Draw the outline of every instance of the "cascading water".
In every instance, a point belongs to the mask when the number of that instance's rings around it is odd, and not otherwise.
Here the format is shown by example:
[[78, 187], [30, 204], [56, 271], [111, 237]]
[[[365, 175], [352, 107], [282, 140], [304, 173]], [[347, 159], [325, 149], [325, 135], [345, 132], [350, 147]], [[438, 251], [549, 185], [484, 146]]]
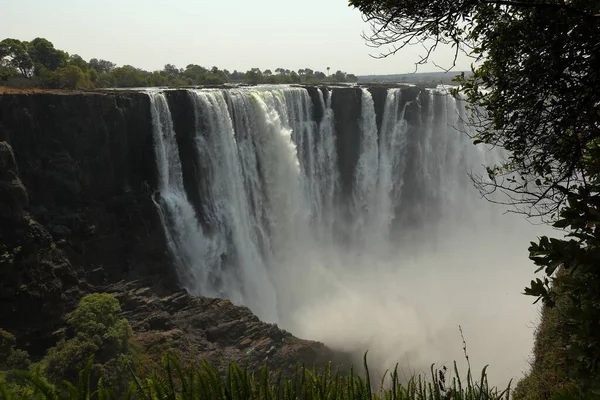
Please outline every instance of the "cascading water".
[[256, 215], [252, 215], [242, 176], [242, 167], [232, 121], [229, 115], [225, 97], [221, 91], [190, 91], [196, 114], [196, 141], [199, 157], [198, 163], [207, 162], [211, 172], [209, 179], [206, 202], [206, 214], [211, 216], [212, 226], [218, 231], [223, 243], [222, 254], [226, 254], [232, 262], [222, 268], [221, 276], [225, 278], [222, 286], [224, 294], [244, 303], [255, 310], [260, 310], [260, 314], [271, 320], [276, 318], [276, 303], [272, 286], [259, 244]]
[[324, 112], [316, 140], [316, 160], [315, 171], [313, 180], [318, 183], [313, 193], [318, 199], [319, 206], [317, 211], [314, 216], [316, 220], [321, 222], [321, 231], [316, 233], [320, 236], [319, 241], [325, 240], [331, 242], [333, 239], [333, 229], [335, 218], [335, 210], [334, 202], [338, 179], [339, 179], [337, 168], [337, 152], [335, 147], [334, 124], [334, 115], [331, 105], [333, 93], [325, 88], [326, 100], [324, 98], [324, 93], [318, 90], [319, 100], [319, 105]]
[[158, 175], [158, 191], [153, 197], [165, 229], [167, 244], [183, 284], [193, 292], [204, 293], [208, 296], [215, 296], [219, 294], [211, 283], [211, 265], [214, 265], [211, 248], [213, 244], [204, 234], [197, 220], [194, 210], [187, 197], [183, 184], [183, 176], [173, 124], [167, 100], [163, 93], [154, 92], [150, 94], [151, 111]]
[[353, 215], [355, 222], [354, 237], [364, 237], [365, 232], [372, 224], [374, 217], [378, 214], [384, 213], [386, 211], [375, 205], [378, 198], [376, 190], [378, 183], [378, 153], [379, 155], [377, 132], [376, 117], [373, 99], [370, 93], [367, 89], [362, 89], [361, 94], [361, 115], [360, 124], [361, 132], [360, 151], [355, 174], [355, 179], [353, 197]]
[[[306, 88], [259, 87], [227, 90], [188, 90], [194, 110], [196, 175], [184, 177], [166, 96], [161, 93], [150, 93], [159, 178], [158, 205], [174, 262], [181, 274], [182, 284], [195, 295], [224, 296], [249, 307], [262, 319], [278, 323], [298, 335], [323, 341], [333, 347], [362, 353], [366, 348], [382, 367], [407, 359], [415, 367], [461, 358], [457, 324], [474, 335], [484, 331], [490, 341], [470, 338], [469, 346], [484, 362], [495, 363], [515, 375], [522, 363], [508, 357], [525, 354], [531, 344], [528, 331], [519, 330], [519, 339], [511, 338], [513, 352], [493, 353], [486, 346], [495, 340], [508, 347], [506, 336], [496, 334], [508, 326], [501, 318], [510, 311], [512, 321], [525, 325], [531, 316], [526, 300], [518, 295], [530, 272], [525, 266], [520, 273], [515, 266], [524, 264], [525, 254], [514, 253], [532, 236], [526, 225], [497, 215], [502, 212], [479, 199], [466, 174], [502, 156], [497, 152], [474, 149], [464, 131], [464, 105], [452, 97], [433, 91], [405, 93], [404, 89], [389, 89], [383, 106], [379, 130], [373, 95], [366, 89], [319, 90], [312, 98]], [[360, 98], [359, 141], [351, 198], [342, 198], [339, 181], [343, 172], [338, 170], [338, 138], [347, 132], [336, 132], [337, 121], [331, 101], [337, 90], [355, 90]], [[203, 229], [185, 193], [184, 178], [195, 182], [202, 200]], [[516, 303], [525, 311], [515, 317]], [[322, 117], [313, 121], [316, 109]]]

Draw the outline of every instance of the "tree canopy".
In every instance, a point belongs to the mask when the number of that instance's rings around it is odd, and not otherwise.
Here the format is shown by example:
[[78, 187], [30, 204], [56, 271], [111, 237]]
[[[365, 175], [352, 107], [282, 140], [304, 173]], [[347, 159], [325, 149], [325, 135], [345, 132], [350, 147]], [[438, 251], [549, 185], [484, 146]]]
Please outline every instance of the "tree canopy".
[[36, 38], [30, 42], [8, 38], [0, 41], [0, 85], [16, 82], [20, 85], [58, 89], [87, 89], [111, 87], [137, 87], [160, 86], [178, 87], [196, 85], [217, 85], [230, 82], [235, 83], [260, 84], [302, 83], [313, 84], [323, 82], [357, 82], [357, 76], [340, 71], [332, 75], [306, 68], [296, 71], [277, 67], [274, 74], [270, 69], [262, 71], [258, 68], [253, 68], [246, 72], [222, 70], [215, 66], [209, 69], [192, 63], [183, 68], [179, 68], [172, 64], [166, 64], [162, 70], [150, 72], [130, 65], [118, 66], [114, 63], [103, 59], [93, 58], [87, 61], [77, 54], [70, 55], [66, 52], [55, 48], [51, 42], [43, 38]]
[[472, 177], [482, 194], [491, 201], [509, 204], [514, 211], [538, 218], [566, 232], [566, 239], [542, 237], [530, 246], [530, 257], [545, 276], [532, 281], [525, 293], [542, 299], [546, 305], [553, 306], [558, 298], [569, 298], [566, 320], [570, 336], [568, 373], [577, 376], [582, 385], [600, 387], [600, 93], [600, 5], [597, 0], [418, 0], [351, 0], [350, 5], [359, 9], [371, 24], [371, 30], [364, 36], [368, 44], [379, 50], [377, 57], [386, 57], [414, 44], [423, 46], [423, 55], [415, 64], [424, 64], [440, 44], [453, 45], [455, 57], [444, 68], [453, 68], [459, 53], [473, 58], [473, 75], [457, 77], [461, 87], [453, 92], [468, 102], [471, 126], [475, 129], [474, 143], [508, 149], [506, 160], [487, 167], [487, 175]]

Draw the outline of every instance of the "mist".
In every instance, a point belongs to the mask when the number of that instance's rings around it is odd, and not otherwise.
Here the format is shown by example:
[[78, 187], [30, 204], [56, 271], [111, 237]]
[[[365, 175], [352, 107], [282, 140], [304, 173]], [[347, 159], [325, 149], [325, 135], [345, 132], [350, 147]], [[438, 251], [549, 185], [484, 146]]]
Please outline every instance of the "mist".
[[416, 372], [429, 373], [430, 364], [451, 368], [454, 360], [465, 375], [467, 367], [458, 325], [462, 327], [474, 375], [489, 363], [490, 382], [503, 387], [513, 378], [520, 378], [528, 367], [528, 356], [533, 344], [533, 327], [537, 312], [532, 298], [521, 293], [533, 275], [533, 267], [527, 257], [528, 243], [541, 233], [540, 228], [515, 215], [502, 215], [502, 206], [493, 207], [480, 198], [480, 208], [499, 214], [494, 224], [481, 223], [481, 227], [455, 225], [425, 238], [425, 243], [418, 247], [399, 245], [396, 253], [383, 258], [375, 251], [341, 253], [329, 252], [329, 256], [313, 256], [302, 281], [297, 308], [281, 314], [289, 316], [281, 324], [296, 335], [321, 341], [335, 349], [353, 353], [356, 365], [360, 365], [362, 355], [367, 349], [370, 368], [378, 375], [397, 364], [409, 376]]

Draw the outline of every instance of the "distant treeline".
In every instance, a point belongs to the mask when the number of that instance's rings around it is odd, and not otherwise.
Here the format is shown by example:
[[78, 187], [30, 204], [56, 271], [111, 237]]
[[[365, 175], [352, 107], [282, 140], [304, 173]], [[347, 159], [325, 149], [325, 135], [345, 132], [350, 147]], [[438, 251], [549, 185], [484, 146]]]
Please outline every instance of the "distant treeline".
[[180, 86], [199, 85], [216, 85], [226, 83], [268, 84], [289, 83], [350, 82], [357, 82], [356, 76], [339, 70], [330, 74], [330, 68], [327, 68], [327, 73], [306, 68], [295, 71], [282, 68], [261, 71], [258, 67], [245, 72], [222, 70], [216, 67], [208, 68], [194, 64], [187, 65], [185, 69], [167, 63], [162, 70], [150, 72], [128, 65], [118, 67], [115, 63], [106, 60], [94, 58], [88, 61], [76, 54], [70, 54], [62, 50], [56, 49], [51, 42], [43, 38], [37, 38], [29, 42], [8, 38], [0, 42], [0, 86], [23, 87], [38, 87], [54, 89], [86, 89], [116, 87]]
[[[455, 76], [460, 75], [461, 71], [452, 71], [448, 72], [420, 72], [400, 74], [380, 75], [372, 75], [358, 76], [358, 83], [394, 83], [398, 82], [407, 83], [412, 83], [431, 84], [431, 86], [436, 86], [440, 84], [451, 85], [456, 84], [454, 81]], [[470, 71], [464, 71], [465, 75], [468, 76], [472, 74]]]

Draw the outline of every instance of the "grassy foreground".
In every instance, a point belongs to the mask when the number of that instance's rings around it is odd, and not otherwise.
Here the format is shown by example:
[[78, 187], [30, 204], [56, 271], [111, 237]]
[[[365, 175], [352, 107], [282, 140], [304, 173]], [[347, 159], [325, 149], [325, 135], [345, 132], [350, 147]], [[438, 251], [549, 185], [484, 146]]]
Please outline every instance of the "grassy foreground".
[[485, 400], [510, 399], [510, 388], [500, 391], [489, 387], [485, 369], [476, 381], [469, 372], [462, 382], [455, 364], [452, 375], [446, 369], [437, 370], [432, 366], [430, 376], [416, 376], [404, 383], [399, 380], [397, 367], [377, 382], [371, 381], [365, 355], [364, 373], [358, 376], [351, 368], [348, 374], [343, 376], [329, 367], [321, 371], [298, 366], [292, 377], [286, 377], [279, 373], [270, 372], [266, 366], [257, 374], [250, 373], [247, 369], [234, 364], [229, 365], [227, 373], [223, 374], [206, 362], [202, 362], [199, 367], [193, 365], [183, 368], [173, 356], [165, 355], [162, 360], [162, 366], [159, 370], [130, 372], [130, 379], [127, 392], [119, 395], [103, 384], [102, 379], [93, 382], [93, 357], [89, 359], [85, 368], [81, 371], [77, 382], [66, 382], [57, 388], [35, 372], [13, 372], [13, 380], [20, 383], [10, 385], [0, 382], [0, 400], [28, 399], [45, 400], [67, 399], [72, 400], [111, 400], [119, 398], [149, 400], [247, 400], [251, 399], [270, 400], [408, 400], [416, 399], [423, 400]]

